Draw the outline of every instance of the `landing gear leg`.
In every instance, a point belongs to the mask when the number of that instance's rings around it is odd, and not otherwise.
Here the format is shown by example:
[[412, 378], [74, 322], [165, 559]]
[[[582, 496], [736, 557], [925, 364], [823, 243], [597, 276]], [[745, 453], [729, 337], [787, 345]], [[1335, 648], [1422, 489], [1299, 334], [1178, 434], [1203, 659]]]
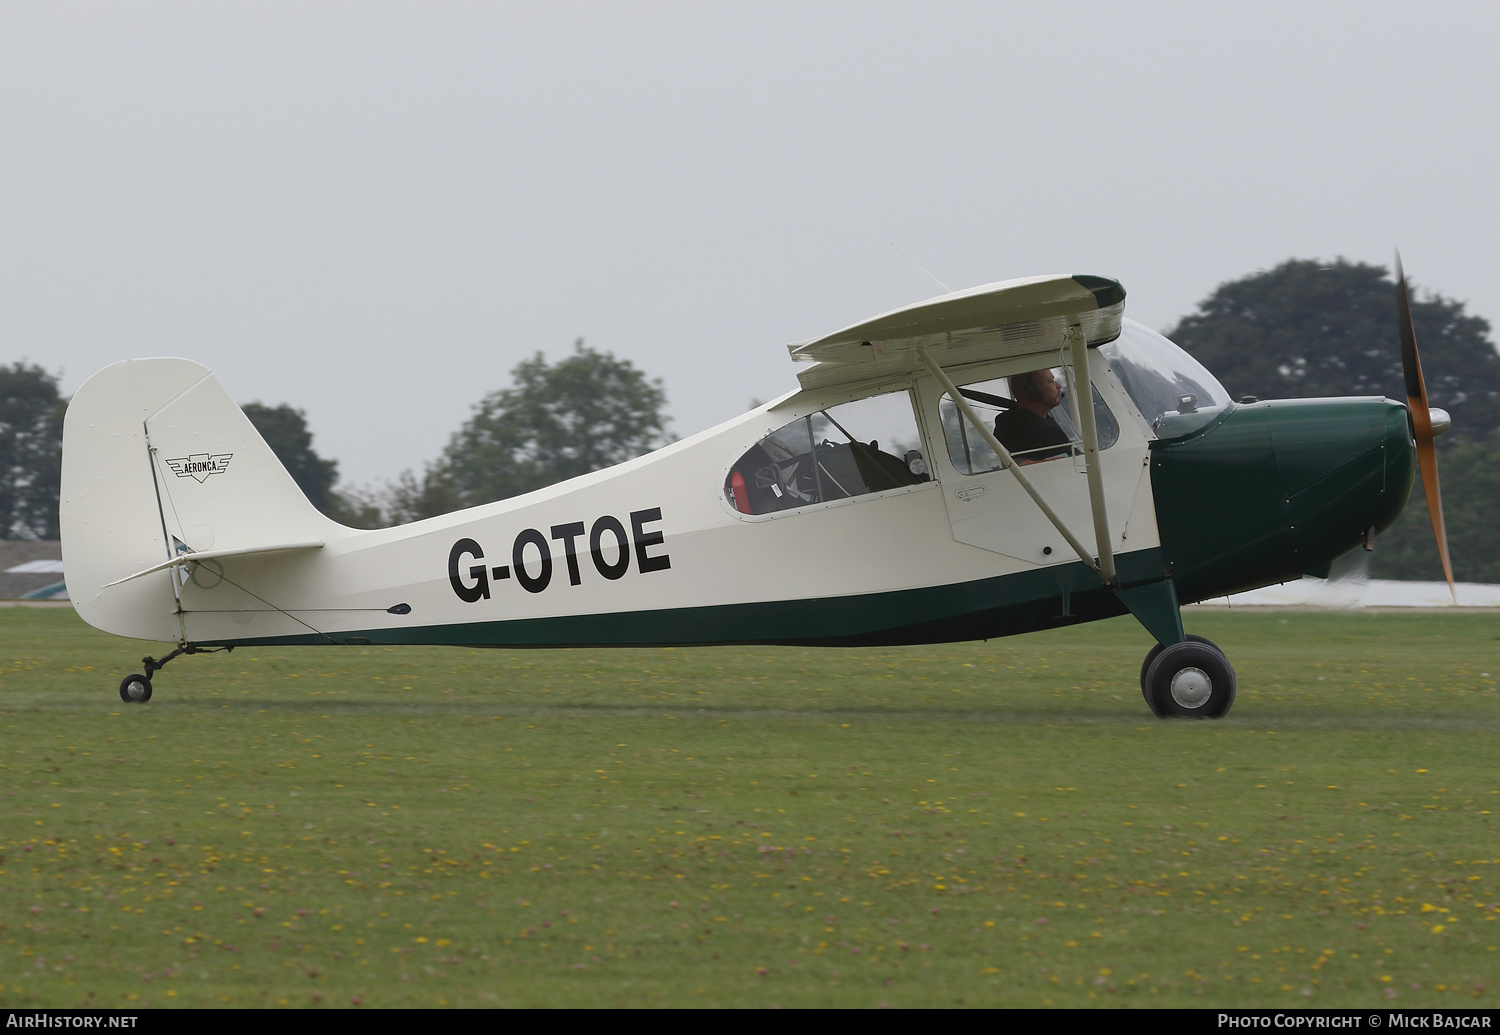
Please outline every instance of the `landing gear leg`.
[[121, 699], [126, 703], [144, 703], [150, 701], [152, 693], [151, 677], [169, 662], [182, 654], [212, 653], [221, 650], [232, 650], [232, 647], [216, 648], [205, 650], [190, 644], [186, 644], [177, 648], [159, 660], [151, 656], [143, 657], [142, 662], [145, 667], [145, 673], [128, 675], [121, 683], [119, 691]]
[[1204, 637], [1184, 633], [1175, 587], [1171, 579], [1115, 590], [1116, 597], [1158, 641], [1142, 663], [1140, 682], [1146, 702], [1156, 716], [1218, 718], [1228, 713], [1235, 697], [1235, 675], [1222, 651]]

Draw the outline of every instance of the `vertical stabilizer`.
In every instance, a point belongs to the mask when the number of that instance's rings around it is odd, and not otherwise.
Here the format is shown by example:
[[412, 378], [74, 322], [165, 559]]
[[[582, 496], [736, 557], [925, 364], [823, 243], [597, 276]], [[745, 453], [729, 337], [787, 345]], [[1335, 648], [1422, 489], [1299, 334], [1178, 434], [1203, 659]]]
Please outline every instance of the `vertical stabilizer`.
[[113, 582], [186, 552], [322, 539], [339, 527], [315, 510], [247, 418], [204, 366], [184, 359], [140, 359], [113, 364], [91, 377], [71, 399], [64, 424], [60, 519], [66, 582], [76, 610], [91, 625], [118, 635], [177, 642], [189, 638], [177, 605], [179, 572], [166, 570], [110, 587]]

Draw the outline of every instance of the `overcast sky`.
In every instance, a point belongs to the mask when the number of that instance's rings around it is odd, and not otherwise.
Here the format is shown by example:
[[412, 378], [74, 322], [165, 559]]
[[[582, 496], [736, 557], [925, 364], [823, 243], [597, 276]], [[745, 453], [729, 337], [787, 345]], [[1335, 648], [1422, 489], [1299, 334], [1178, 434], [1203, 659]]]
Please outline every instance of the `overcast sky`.
[[177, 354], [209, 364], [234, 398], [305, 408], [318, 448], [354, 483], [376, 483], [436, 456], [475, 402], [535, 350], [559, 358], [579, 336], [665, 380], [676, 434], [692, 434], [796, 385], [784, 345], [940, 292], [890, 245], [894, 242], [952, 288], [1041, 273], [1097, 273], [1126, 285], [1128, 316], [1168, 328], [1219, 284], [1295, 256], [1388, 263], [1397, 244], [1415, 281], [1500, 319], [1497, 186], [1500, 170], [1500, 4], [1340, 3], [755, 3], [177, 2], [0, 4], [0, 362], [24, 358], [60, 372], [67, 392], [110, 361]]

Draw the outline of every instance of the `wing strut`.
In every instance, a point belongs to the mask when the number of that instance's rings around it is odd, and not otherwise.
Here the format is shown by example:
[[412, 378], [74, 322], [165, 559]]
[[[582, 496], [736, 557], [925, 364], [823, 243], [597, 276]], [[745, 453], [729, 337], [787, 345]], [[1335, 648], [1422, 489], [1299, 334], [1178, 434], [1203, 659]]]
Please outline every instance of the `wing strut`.
[[[976, 415], [969, 404], [938, 363], [931, 358], [926, 347], [918, 347], [915, 351], [926, 368], [938, 381], [963, 415], [1030, 496], [1042, 512], [1086, 564], [1095, 571], [1102, 573], [1099, 565], [1080, 540], [1071, 532], [1024, 474], [1020, 466], [987, 426]], [[1090, 408], [1089, 419], [1092, 427], [1092, 412]], [[1110, 556], [1111, 572], [1114, 567]], [[1097, 436], [1094, 441], [1097, 452]]]
[[1077, 407], [1083, 439], [1086, 474], [1098, 555], [1098, 569], [1107, 586], [1116, 583], [1116, 570], [1113, 556], [1100, 463], [1098, 439], [1085, 335], [1080, 321], [1075, 317], [1070, 323], [1067, 334], [1072, 354], [1078, 399]]

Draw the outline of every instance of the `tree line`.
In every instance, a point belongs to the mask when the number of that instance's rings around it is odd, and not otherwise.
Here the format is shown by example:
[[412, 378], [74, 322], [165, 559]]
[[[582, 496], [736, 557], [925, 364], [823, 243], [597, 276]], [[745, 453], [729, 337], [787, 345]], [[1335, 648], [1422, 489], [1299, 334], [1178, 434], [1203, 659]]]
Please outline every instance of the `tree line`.
[[[571, 353], [551, 365], [539, 351], [512, 370], [512, 385], [484, 396], [438, 458], [418, 472], [407, 471], [385, 485], [372, 488], [339, 486], [338, 461], [317, 454], [305, 412], [285, 404], [247, 403], [242, 409], [316, 509], [350, 527], [375, 528], [405, 523], [519, 495], [645, 454], [669, 441], [665, 388], [624, 360], [588, 347], [578, 338]], [[62, 426], [66, 403], [59, 393], [58, 378], [35, 364], [0, 365], [0, 531], [0, 538], [57, 539]]]
[[[665, 389], [626, 360], [588, 348], [580, 338], [571, 353], [551, 365], [539, 352], [513, 369], [511, 385], [484, 396], [435, 461], [370, 490], [338, 485], [338, 462], [316, 454], [304, 412], [285, 405], [248, 404], [243, 409], [316, 508], [343, 523], [364, 529], [404, 523], [521, 494], [641, 455], [669, 441]], [[1166, 334], [1214, 371], [1232, 395], [1268, 398], [1374, 395], [1405, 399], [1395, 327], [1394, 284], [1387, 268], [1339, 259], [1331, 263], [1297, 259], [1222, 285]], [[1500, 582], [1500, 525], [1491, 516], [1500, 509], [1500, 361], [1486, 320], [1465, 312], [1464, 304], [1429, 292], [1414, 300], [1412, 313], [1431, 402], [1450, 411], [1454, 426], [1438, 442], [1443, 494], [1455, 575], [1465, 581]], [[62, 414], [65, 408], [55, 377], [36, 365], [16, 363], [0, 371], [0, 537], [56, 538]], [[1403, 515], [1377, 542], [1371, 574], [1379, 578], [1441, 579], [1419, 481]]]

